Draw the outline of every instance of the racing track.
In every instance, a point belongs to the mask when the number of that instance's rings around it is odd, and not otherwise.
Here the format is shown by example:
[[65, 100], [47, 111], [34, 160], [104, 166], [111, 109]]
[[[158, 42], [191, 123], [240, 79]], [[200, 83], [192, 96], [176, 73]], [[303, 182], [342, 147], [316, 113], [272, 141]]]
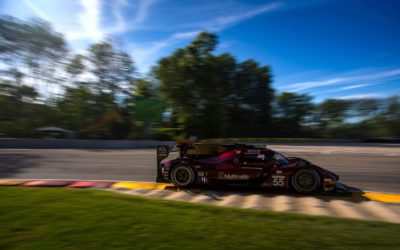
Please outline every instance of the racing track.
[[[125, 150], [86, 150], [64, 149], [0, 149], [0, 179], [75, 179], [145, 181], [153, 182], [155, 178], [155, 150], [149, 149]], [[308, 147], [285, 145], [277, 145], [270, 147], [291, 156], [299, 156], [339, 174], [343, 183], [364, 190], [399, 193], [400, 189], [400, 146], [384, 147], [325, 147], [321, 146], [315, 147]]]

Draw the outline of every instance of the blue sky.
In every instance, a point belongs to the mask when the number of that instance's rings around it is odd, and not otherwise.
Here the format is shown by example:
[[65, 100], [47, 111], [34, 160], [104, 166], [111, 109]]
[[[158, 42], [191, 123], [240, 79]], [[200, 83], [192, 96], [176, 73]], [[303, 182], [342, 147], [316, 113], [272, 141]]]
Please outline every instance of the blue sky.
[[216, 32], [219, 36], [220, 41], [217, 53], [230, 52], [240, 60], [254, 58], [262, 64], [270, 65], [274, 76], [274, 87], [279, 91], [292, 91], [312, 94], [317, 102], [330, 98], [355, 99], [365, 97], [383, 97], [400, 93], [400, 14], [400, 1], [378, 0], [331, 0], [311, 0], [307, 1], [293, 0], [259, 1], [220, 0], [145, 0], [139, 1], [117, 0], [0, 0], [0, 13], [10, 15], [24, 19], [36, 16], [52, 22], [56, 30], [64, 33], [72, 51], [81, 52], [91, 43], [113, 37], [122, 48], [131, 54], [140, 72], [144, 74], [162, 57], [171, 54], [176, 48], [187, 45], [199, 32], [204, 30]]

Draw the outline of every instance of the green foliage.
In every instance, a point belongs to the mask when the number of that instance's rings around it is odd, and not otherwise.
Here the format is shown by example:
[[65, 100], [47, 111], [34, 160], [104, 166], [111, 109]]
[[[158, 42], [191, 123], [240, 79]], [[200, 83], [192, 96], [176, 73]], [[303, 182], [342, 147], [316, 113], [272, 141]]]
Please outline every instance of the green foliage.
[[172, 127], [174, 128], [165, 127], [161, 127], [163, 128], [155, 128], [154, 131], [154, 139], [158, 140], [162, 140], [169, 141], [167, 140], [178, 141], [187, 139], [188, 135], [184, 132], [183, 128], [179, 128]]
[[215, 34], [203, 32], [188, 46], [177, 50], [171, 55], [160, 60], [154, 72], [160, 83], [160, 90], [173, 108], [173, 121], [175, 125], [182, 124], [188, 133], [202, 137], [221, 137], [231, 135], [259, 135], [263, 134], [270, 121], [271, 113], [270, 103], [272, 99], [271, 78], [269, 67], [265, 66], [259, 66], [257, 62], [250, 60], [239, 63], [229, 54], [213, 55], [217, 42], [217, 38]]
[[135, 119], [141, 121], [162, 121], [162, 115], [164, 111], [166, 106], [165, 101], [157, 99], [151, 98], [136, 98], [135, 101], [135, 106], [133, 107], [133, 111]]
[[355, 220], [263, 211], [237, 209], [145, 198], [95, 190], [81, 190], [46, 188], [0, 187], [0, 220], [3, 224], [0, 228], [0, 249], [178, 249], [349, 249], [397, 249], [400, 243], [399, 232], [400, 228], [399, 224], [370, 221]]
[[59, 113], [43, 103], [37, 103], [36, 100], [38, 94], [34, 88], [24, 85], [15, 85], [4, 82], [0, 84], [0, 135], [11, 137], [34, 137], [38, 136], [38, 132], [33, 129], [35, 129], [47, 125], [45, 121], [57, 121]]
[[327, 126], [335, 127], [336, 126], [340, 126], [344, 121], [346, 117], [346, 113], [350, 107], [350, 103], [347, 101], [342, 100], [328, 99], [318, 106], [319, 110], [319, 117], [321, 122], [324, 127]]
[[284, 92], [276, 96], [275, 104], [276, 120], [276, 130], [279, 135], [287, 133], [287, 131], [292, 131], [293, 134], [300, 133], [301, 126], [307, 126], [306, 123], [309, 122], [314, 112], [314, 106], [312, 102], [312, 97], [306, 94], [299, 94], [287, 92]]
[[76, 88], [67, 88], [65, 92], [64, 97], [58, 102], [57, 106], [63, 115], [62, 122], [62, 127], [77, 131], [82, 129], [90, 125], [103, 116], [104, 114], [103, 108], [98, 106], [98, 102], [97, 101], [98, 97], [94, 94], [90, 92], [88, 88], [83, 86], [80, 86]]
[[98, 79], [91, 84], [94, 90], [98, 92], [108, 92], [113, 94], [111, 95], [127, 91], [131, 86], [133, 84], [134, 76], [133, 76], [135, 69], [133, 65], [133, 61], [127, 53], [117, 51], [111, 43], [105, 42], [100, 42], [90, 46], [88, 50], [89, 53], [87, 57], [88, 61], [91, 63], [92, 67], [91, 73]]
[[133, 96], [136, 98], [152, 98], [157, 96], [157, 89], [154, 88], [149, 80], [141, 78], [142, 79], [137, 79], [135, 82], [135, 90]]
[[78, 54], [72, 57], [70, 61], [66, 66], [66, 70], [68, 74], [69, 73], [73, 79], [84, 72], [85, 68], [84, 62], [83, 62], [85, 58], [82, 55]]
[[[72, 55], [67, 53], [67, 47], [62, 34], [58, 33], [45, 21], [37, 19], [25, 21], [6, 16], [0, 16], [0, 136], [19, 137], [38, 137], [36, 129], [43, 126], [56, 126], [76, 131], [81, 138], [152, 138], [151, 131], [155, 127], [153, 138], [173, 139], [194, 136], [205, 138], [246, 137], [299, 137], [354, 138], [400, 137], [400, 96], [383, 99], [345, 100], [330, 99], [318, 104], [312, 103], [312, 97], [306, 94], [281, 92], [275, 96], [271, 86], [272, 78], [270, 67], [261, 65], [251, 59], [239, 62], [230, 53], [214, 54], [219, 37], [213, 33], [202, 32], [188, 45], [161, 59], [149, 76], [137, 80], [131, 56], [106, 40], [90, 45], [86, 53]], [[55, 96], [48, 95], [48, 89], [62, 83], [63, 87]], [[162, 113], [166, 110], [172, 111], [170, 122], [162, 121]], [[89, 74], [95, 78], [91, 81], [84, 81], [82, 76]]]
[[6, 16], [0, 17], [0, 58], [8, 67], [8, 71], [13, 75], [16, 82], [21, 83], [22, 76], [28, 76], [39, 81], [45, 82], [50, 84], [60, 82], [60, 80], [55, 71], [61, 64], [67, 52], [66, 44], [62, 35], [54, 31], [48, 22], [38, 19], [34, 19], [27, 22]]

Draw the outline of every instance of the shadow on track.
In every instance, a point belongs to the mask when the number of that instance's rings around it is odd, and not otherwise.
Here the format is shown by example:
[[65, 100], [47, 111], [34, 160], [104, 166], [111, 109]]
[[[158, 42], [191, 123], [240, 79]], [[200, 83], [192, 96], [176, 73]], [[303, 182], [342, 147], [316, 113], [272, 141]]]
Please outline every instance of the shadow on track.
[[11, 178], [23, 171], [23, 169], [36, 167], [38, 165], [37, 163], [37, 159], [42, 158], [42, 157], [35, 155], [26, 154], [14, 153], [3, 153], [1, 154], [0, 155], [0, 178]]

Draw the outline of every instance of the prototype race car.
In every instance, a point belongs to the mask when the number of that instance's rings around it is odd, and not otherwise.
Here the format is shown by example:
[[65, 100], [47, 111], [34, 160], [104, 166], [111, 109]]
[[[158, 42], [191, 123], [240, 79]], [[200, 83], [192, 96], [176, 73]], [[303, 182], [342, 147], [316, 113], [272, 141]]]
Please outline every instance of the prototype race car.
[[[170, 149], [168, 146], [162, 145], [157, 147], [157, 182], [171, 182], [178, 187], [185, 188], [195, 184], [204, 184], [208, 185], [221, 184], [249, 184], [284, 189], [288, 189], [292, 188], [299, 193], [312, 193], [320, 191], [330, 191], [334, 190], [339, 177], [335, 174], [312, 163], [304, 159], [295, 157], [287, 157], [273, 150], [266, 147], [242, 144], [213, 144], [191, 143], [182, 143], [174, 146]], [[170, 158], [169, 156], [173, 156], [175, 151], [175, 157]]]

